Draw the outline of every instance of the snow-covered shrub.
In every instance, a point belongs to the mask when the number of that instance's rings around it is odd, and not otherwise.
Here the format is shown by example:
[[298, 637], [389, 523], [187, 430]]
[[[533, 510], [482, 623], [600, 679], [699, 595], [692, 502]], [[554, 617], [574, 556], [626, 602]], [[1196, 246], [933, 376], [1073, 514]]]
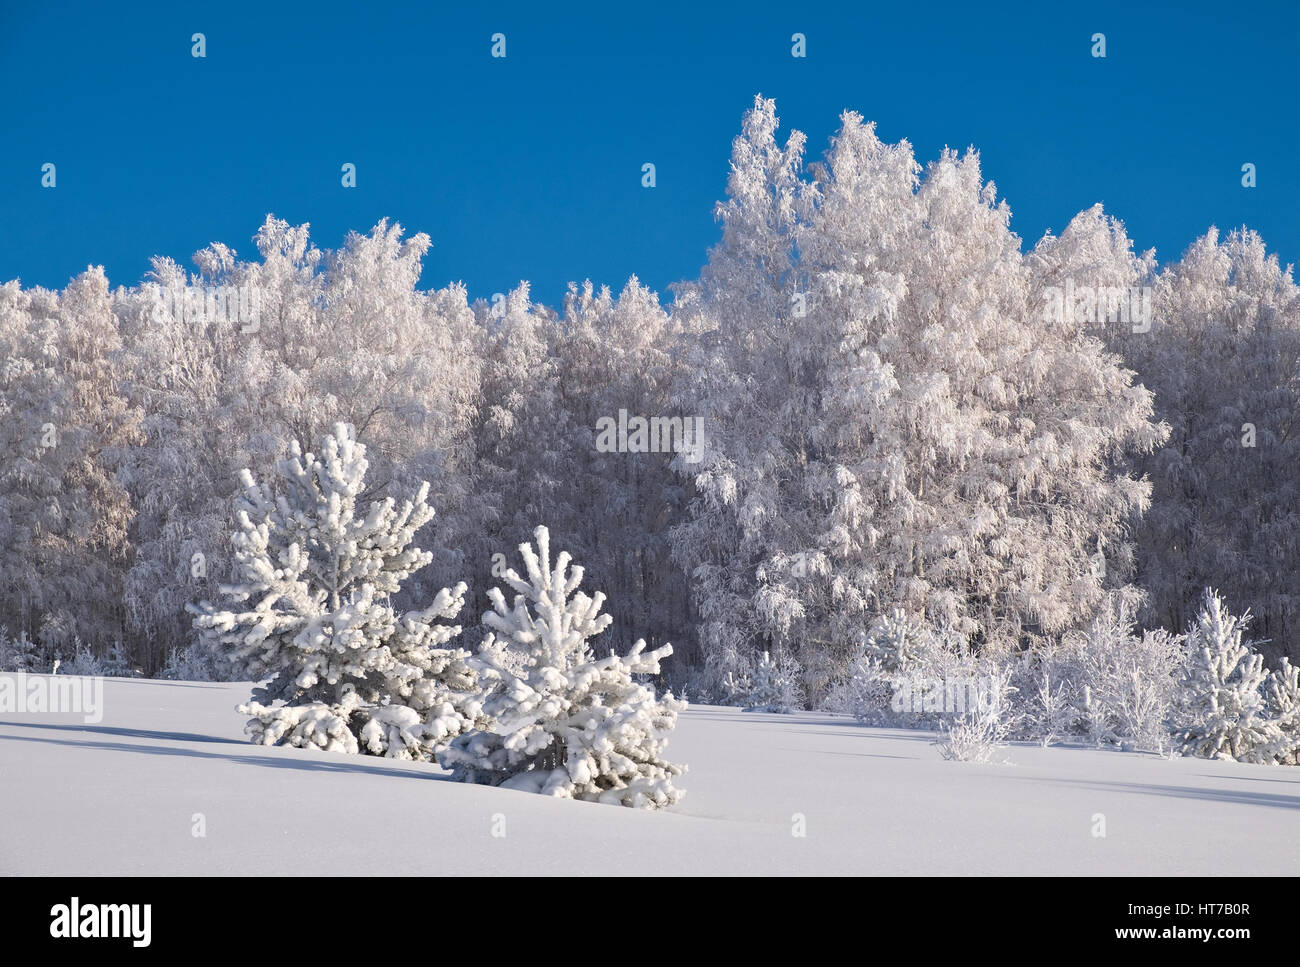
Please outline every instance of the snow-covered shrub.
[[1169, 747], [1170, 716], [1182, 676], [1183, 656], [1182, 638], [1159, 629], [1136, 633], [1130, 604], [1111, 600], [1091, 624], [1078, 650], [1078, 684], [1083, 685], [1084, 697], [1081, 713], [1091, 739], [1098, 744], [1111, 743], [1146, 751], [1163, 752]]
[[708, 651], [695, 677], [693, 693], [697, 696], [696, 701], [708, 700], [720, 705], [743, 707], [753, 686], [752, 675], [753, 661], [751, 652], [742, 647], [738, 641], [729, 641]]
[[[424, 483], [413, 500], [365, 500], [366, 449], [342, 423], [323, 439], [319, 458], [293, 443], [290, 457], [278, 465], [280, 492], [273, 495], [243, 472], [244, 495], [236, 502], [239, 531], [231, 538], [241, 583], [224, 586], [225, 606], [204, 602], [191, 608], [205, 645], [218, 653], [243, 677], [270, 678], [239, 711], [251, 716], [246, 729], [255, 742], [429, 760], [436, 751], [474, 722], [476, 686], [467, 651], [443, 647], [461, 628], [437, 622], [455, 616], [462, 606], [465, 584], [441, 590], [427, 608], [398, 614], [390, 602], [405, 579], [430, 562], [431, 554], [410, 546], [416, 532], [433, 517]], [[341, 722], [353, 738], [343, 738]]]
[[734, 706], [745, 706], [753, 689], [753, 681], [752, 676], [748, 670], [733, 668], [725, 672], [718, 681], [718, 688], [723, 704]]
[[1170, 747], [1170, 721], [1178, 695], [1184, 659], [1181, 637], [1160, 630], [1137, 632], [1132, 618], [1134, 602], [1123, 594], [1111, 595], [1086, 630], [1044, 644], [1024, 654], [1011, 666], [1013, 683], [1018, 690], [1018, 707], [1022, 715], [1015, 737], [1047, 743], [1076, 736], [1098, 745], [1112, 744], [1121, 748], [1163, 752]]
[[980, 692], [977, 701], [944, 730], [936, 743], [943, 758], [950, 761], [989, 762], [1004, 744], [1016, 727], [1018, 716], [1012, 705], [1012, 698], [1016, 690], [1011, 684], [1009, 671], [1001, 668], [992, 677], [988, 688]]
[[1271, 673], [1268, 688], [1268, 700], [1272, 731], [1270, 753], [1277, 763], [1285, 765], [1300, 765], [1300, 666], [1292, 665], [1288, 659], [1283, 658], [1280, 666]]
[[98, 654], [90, 644], [74, 635], [69, 642], [70, 649], [62, 650], [56, 646], [33, 640], [24, 633], [12, 639], [4, 628], [0, 628], [0, 671], [91, 676], [133, 677], [139, 672], [130, 665], [126, 649], [120, 642], [116, 643], [104, 654]]
[[1171, 634], [1163, 629], [1146, 630], [1133, 638], [1134, 647], [1125, 663], [1114, 669], [1114, 677], [1102, 694], [1114, 723], [1113, 730], [1120, 738], [1121, 747], [1164, 754], [1171, 748], [1170, 717], [1176, 693], [1182, 655], [1181, 636]]
[[824, 706], [830, 710], [854, 715], [861, 722], [875, 724], [904, 724], [889, 711], [900, 676], [917, 676], [933, 670], [940, 645], [926, 626], [898, 608], [889, 614], [878, 616], [864, 635], [857, 655], [841, 678], [831, 685]]
[[1272, 760], [1271, 750], [1276, 740], [1265, 690], [1269, 677], [1261, 656], [1242, 638], [1250, 622], [1249, 610], [1239, 617], [1230, 614], [1218, 593], [1207, 589], [1200, 613], [1187, 635], [1188, 669], [1183, 685], [1182, 721], [1178, 736], [1184, 753], [1203, 757], [1255, 762]]
[[[636, 674], [659, 674], [661, 660], [672, 653], [668, 644], [646, 654], [644, 640], [635, 642], [629, 655], [595, 658], [588, 641], [608, 628], [612, 616], [601, 613], [604, 593], [589, 597], [578, 589], [584, 571], [563, 551], [551, 562], [548, 529], [540, 526], [534, 532], [537, 547], [521, 544], [527, 579], [508, 569], [502, 580], [517, 593], [511, 607], [498, 587], [488, 591], [494, 609], [484, 614], [483, 623], [493, 631], [474, 660], [483, 690], [481, 727], [456, 738], [437, 758], [460, 779], [557, 796], [639, 807], [659, 807], [673, 805], [683, 794], [671, 781], [686, 769], [663, 759], [666, 738], [684, 704], [670, 696], [658, 701], [651, 687], [633, 680]], [[530, 661], [522, 674], [516, 674], [502, 661], [501, 650], [513, 647], [526, 651]]]
[[1080, 715], [1071, 697], [1074, 693], [1074, 683], [1058, 678], [1054, 680], [1051, 669], [1041, 669], [1032, 681], [1032, 687], [1024, 691], [1022, 723], [1028, 737], [1037, 740], [1045, 747], [1073, 733], [1078, 726]]
[[43, 654], [43, 647], [24, 632], [15, 637], [10, 636], [6, 627], [0, 627], [0, 672], [34, 672], [48, 670], [48, 664]]
[[1072, 635], [1041, 642], [1038, 646], [1021, 654], [1008, 664], [1013, 685], [1017, 688], [1016, 703], [1021, 715], [1014, 738], [1049, 745], [1055, 742], [1090, 734], [1084, 713], [1089, 687], [1084, 679], [1083, 666], [1084, 635]]
[[973, 655], [965, 638], [949, 629], [935, 629], [899, 611], [877, 617], [864, 637], [863, 650], [851, 666], [848, 675], [832, 687], [827, 704], [832, 710], [848, 712], [864, 723], [909, 728], [939, 728], [972, 705], [977, 694], [988, 687], [998, 666], [994, 660]]
[[683, 701], [699, 704], [724, 704], [710, 687], [706, 678], [706, 671], [701, 665], [678, 665], [674, 668], [665, 673], [667, 690]]
[[801, 705], [801, 670], [797, 661], [789, 654], [781, 653], [774, 660], [766, 650], [746, 677], [744, 686], [734, 685], [732, 696], [748, 711], [762, 711], [788, 714]]
[[102, 659], [102, 674], [112, 677], [136, 677], [139, 671], [133, 667], [127, 650], [121, 641], [116, 641], [109, 650], [107, 655]]
[[200, 639], [182, 648], [173, 648], [169, 651], [167, 659], [158, 676], [160, 679], [178, 681], [222, 681], [231, 680], [231, 668], [229, 663], [218, 660], [204, 641]]
[[72, 656], [59, 662], [59, 672], [63, 674], [98, 677], [105, 674], [104, 663], [91, 649], [87, 644], [78, 637], [74, 637], [72, 644]]
[[856, 659], [850, 666], [845, 676], [831, 686], [824, 707], [828, 710], [852, 715], [864, 724], [878, 724], [889, 708], [894, 691], [892, 676], [871, 657], [864, 654]]

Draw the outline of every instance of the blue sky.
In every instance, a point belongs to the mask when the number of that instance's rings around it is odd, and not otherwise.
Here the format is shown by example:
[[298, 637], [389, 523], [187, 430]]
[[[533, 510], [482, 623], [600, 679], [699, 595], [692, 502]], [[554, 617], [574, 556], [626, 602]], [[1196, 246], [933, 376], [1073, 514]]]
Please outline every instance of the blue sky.
[[[1296, 97], [1300, 4], [1025, 3], [825, 4], [557, 4], [339, 3], [0, 5], [0, 279], [59, 287], [88, 264], [104, 264], [113, 283], [136, 283], [156, 253], [182, 261], [213, 240], [253, 257], [252, 236], [268, 211], [293, 223], [310, 222], [316, 245], [335, 248], [349, 229], [366, 230], [385, 215], [433, 238], [421, 283], [427, 288], [462, 279], [481, 298], [528, 278], [541, 301], [558, 302], [569, 279], [619, 285], [633, 272], [655, 289], [695, 275], [719, 232], [711, 211], [724, 190], [731, 141], [756, 91], [776, 98], [783, 125], [807, 132], [810, 157], [820, 156], [845, 107], [876, 121], [885, 140], [910, 139], [923, 163], [947, 146], [975, 145], [1026, 246], [1097, 200], [1125, 221], [1135, 243], [1170, 261], [1210, 225], [1255, 227], [1284, 263], [1300, 260], [1300, 173]], [[507, 58], [490, 58], [491, 34], [507, 34]], [[340, 186], [342, 163], [357, 164], [357, 189]], [[790, 57], [791, 34], [807, 35], [807, 58]], [[39, 185], [44, 162], [57, 163], [57, 188]], [[1090, 56], [1092, 33], [1106, 33], [1107, 58]], [[1257, 165], [1258, 188], [1241, 187], [1241, 165]], [[190, 36], [206, 34], [207, 58], [191, 58]], [[657, 188], [640, 186], [645, 161], [657, 166]]]

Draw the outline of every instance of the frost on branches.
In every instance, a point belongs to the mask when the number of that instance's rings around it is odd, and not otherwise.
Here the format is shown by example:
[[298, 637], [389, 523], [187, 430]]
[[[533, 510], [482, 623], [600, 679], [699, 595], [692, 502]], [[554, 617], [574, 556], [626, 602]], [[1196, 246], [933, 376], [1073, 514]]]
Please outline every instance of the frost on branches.
[[[673, 805], [683, 794], [671, 781], [686, 770], [662, 758], [667, 736], [684, 704], [670, 696], [659, 701], [651, 688], [632, 679], [637, 674], [658, 674], [660, 661], [672, 653], [669, 644], [646, 654], [644, 640], [636, 641], [627, 657], [595, 657], [587, 641], [608, 628], [612, 616], [600, 613], [605, 594], [588, 595], [577, 590], [584, 572], [563, 552], [551, 563], [548, 529], [540, 526], [534, 532], [537, 550], [527, 543], [520, 545], [528, 580], [510, 569], [503, 579], [517, 594], [509, 607], [499, 587], [488, 592], [494, 609], [484, 614], [483, 623], [493, 631], [474, 660], [484, 687], [482, 700], [483, 728], [459, 736], [437, 758], [460, 779], [562, 797], [649, 808]], [[507, 656], [511, 650], [528, 655], [524, 669], [512, 672]]]
[[1000, 669], [991, 677], [987, 687], [979, 692], [978, 700], [944, 730], [935, 742], [944, 760], [990, 763], [1019, 723], [1019, 716], [1013, 709], [1011, 699], [1016, 690], [1011, 684], [1007, 669]]
[[1195, 756], [1243, 761], [1269, 761], [1268, 751], [1274, 740], [1274, 726], [1270, 719], [1265, 690], [1269, 677], [1261, 656], [1241, 639], [1250, 620], [1249, 612], [1240, 617], [1229, 614], [1220, 595], [1207, 590], [1202, 608], [1188, 636], [1191, 664], [1184, 692], [1188, 716], [1181, 734], [1184, 751]]
[[416, 532], [434, 516], [423, 484], [414, 500], [366, 500], [366, 449], [343, 423], [322, 441], [320, 457], [293, 443], [290, 457], [278, 463], [279, 494], [273, 494], [256, 483], [247, 469], [242, 476], [244, 491], [236, 506], [239, 529], [232, 538], [234, 560], [242, 581], [224, 587], [226, 606], [203, 603], [191, 609], [206, 644], [248, 678], [270, 678], [239, 711], [252, 716], [247, 728], [254, 742], [425, 760], [474, 721], [474, 678], [467, 651], [442, 647], [462, 629], [437, 622], [457, 615], [463, 603], [465, 584], [440, 591], [426, 609], [397, 614], [390, 600], [408, 576], [428, 563], [432, 555], [410, 546]]
[[997, 662], [974, 655], [964, 637], [949, 628], [936, 628], [898, 608], [874, 619], [863, 637], [861, 651], [842, 680], [833, 687], [827, 705], [835, 711], [847, 712], [865, 724], [911, 728], [942, 728], [945, 719], [956, 711], [954, 692], [982, 693], [987, 688], [999, 666]]
[[674, 557], [692, 576], [704, 658], [789, 649], [801, 663], [809, 701], [818, 705], [851, 670], [861, 630], [876, 616], [901, 609], [966, 638], [981, 654], [1010, 656], [1086, 624], [1109, 587], [1088, 563], [1101, 546], [1115, 583], [1129, 571], [1128, 519], [1148, 506], [1151, 484], [1129, 473], [1127, 461], [1158, 446], [1168, 430], [1152, 418], [1152, 396], [1079, 320], [1045, 326], [1019, 239], [1009, 228], [1010, 211], [982, 176], [978, 154], [946, 152], [923, 171], [907, 142], [886, 145], [859, 115], [847, 111], [823, 163], [803, 166], [804, 135], [794, 132], [782, 145], [773, 101], [759, 97], [734, 144], [727, 200], [716, 209], [724, 230], [698, 282], [681, 288], [674, 312], [693, 336], [698, 363], [680, 393], [712, 429], [700, 463], [680, 466], [695, 487], [686, 520], [673, 531]]
[[1046, 740], [1077, 734], [1096, 744], [1161, 753], [1168, 751], [1170, 720], [1185, 665], [1183, 637], [1161, 629], [1137, 631], [1133, 615], [1135, 602], [1122, 595], [1110, 595], [1086, 631], [1065, 636], [1063, 640], [1028, 657], [1017, 671], [1019, 686], [1030, 698], [1028, 719], [1031, 735]]
[[1270, 709], [1274, 717], [1270, 752], [1277, 763], [1285, 765], [1300, 765], [1300, 666], [1292, 665], [1288, 659], [1283, 658], [1280, 667], [1271, 673], [1268, 693]]
[[801, 704], [800, 693], [800, 669], [797, 661], [787, 654], [781, 654], [774, 660], [766, 650], [754, 666], [747, 680], [748, 686], [743, 702], [746, 711], [762, 711], [788, 714]]

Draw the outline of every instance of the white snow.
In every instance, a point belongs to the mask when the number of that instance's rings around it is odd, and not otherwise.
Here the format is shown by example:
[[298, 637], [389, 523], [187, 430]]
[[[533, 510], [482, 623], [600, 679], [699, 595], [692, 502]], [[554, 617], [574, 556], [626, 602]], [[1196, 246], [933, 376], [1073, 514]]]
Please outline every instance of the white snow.
[[[1294, 874], [1300, 870], [1300, 773], [1296, 769], [1073, 748], [1013, 745], [1006, 751], [1012, 766], [944, 762], [927, 733], [860, 727], [847, 717], [819, 713], [769, 714], [698, 705], [682, 713], [667, 752], [691, 769], [679, 782], [688, 794], [679, 805], [656, 813], [452, 782], [435, 765], [248, 744], [234, 707], [248, 697], [248, 685], [109, 679], [105, 684], [103, 721], [89, 725], [78, 715], [0, 714], [0, 874], [85, 875], [118, 874], [809, 874]], [[803, 814], [807, 836], [792, 836], [796, 814]], [[1106, 837], [1093, 836], [1098, 812], [1105, 815]], [[201, 812], [206, 837], [190, 834]]]

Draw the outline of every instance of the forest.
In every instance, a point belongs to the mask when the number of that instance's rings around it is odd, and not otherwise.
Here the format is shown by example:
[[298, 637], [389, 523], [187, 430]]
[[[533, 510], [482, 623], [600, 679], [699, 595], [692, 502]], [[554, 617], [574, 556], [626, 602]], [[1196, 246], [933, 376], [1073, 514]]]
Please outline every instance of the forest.
[[366, 458], [356, 512], [425, 494], [432, 512], [409, 537], [427, 560], [391, 588], [395, 607], [420, 610], [463, 583], [460, 643], [479, 649], [510, 609], [491, 592], [540, 528], [580, 566], [612, 616], [599, 647], [621, 655], [671, 644], [671, 656], [635, 673], [693, 701], [849, 711], [868, 721], [891, 714], [880, 684], [901, 670], [930, 680], [977, 676], [1015, 694], [1025, 736], [1083, 731], [1108, 741], [1165, 744], [1193, 683], [1230, 692], [1262, 723], [1236, 754], [1295, 761], [1300, 551], [1297, 414], [1300, 398], [1300, 290], [1254, 231], [1209, 229], [1172, 262], [1136, 248], [1119, 219], [1096, 204], [1062, 229], [1025, 246], [973, 149], [921, 164], [906, 141], [885, 144], [862, 116], [847, 111], [821, 160], [809, 161], [800, 132], [781, 136], [774, 102], [759, 97], [744, 118], [716, 215], [722, 231], [697, 277], [656, 294], [634, 277], [618, 288], [575, 282], [559, 307], [533, 302], [527, 281], [494, 297], [418, 286], [431, 238], [386, 221], [326, 252], [299, 226], [267, 215], [250, 258], [219, 242], [197, 252], [189, 269], [161, 256], [139, 284], [117, 285], [91, 266], [57, 292], [12, 281], [0, 286], [0, 626], [0, 669], [233, 680], [250, 674], [209, 619], [248, 575], [248, 547], [238, 539], [250, 487], [286, 479], [286, 461], [360, 442]]

